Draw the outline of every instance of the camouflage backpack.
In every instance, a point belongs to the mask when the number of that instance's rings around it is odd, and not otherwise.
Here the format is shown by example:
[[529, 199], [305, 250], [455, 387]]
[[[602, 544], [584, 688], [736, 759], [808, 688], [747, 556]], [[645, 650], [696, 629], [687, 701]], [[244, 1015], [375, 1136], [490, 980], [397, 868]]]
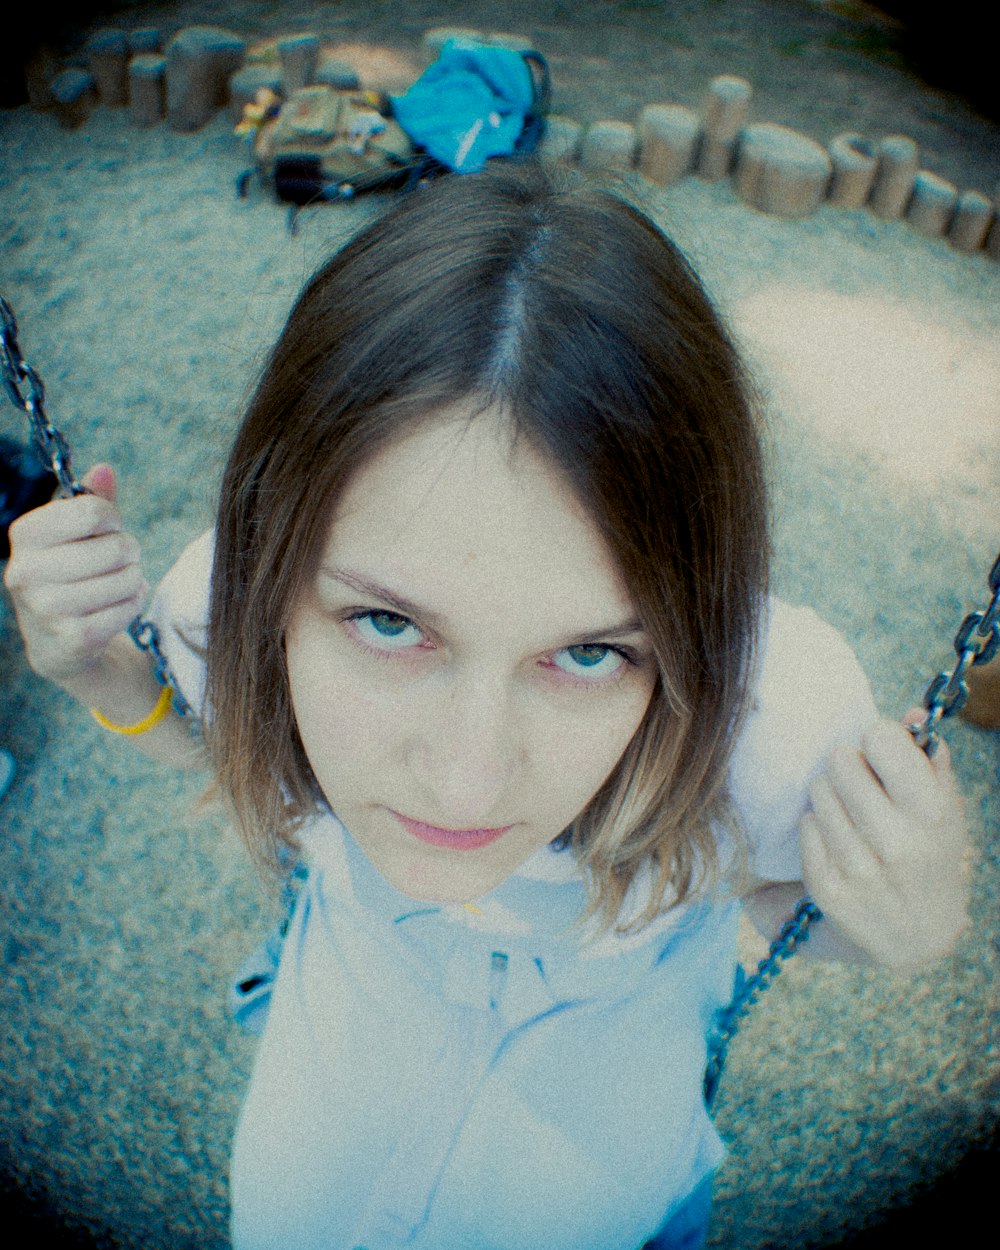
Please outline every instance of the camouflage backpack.
[[[437, 59], [404, 95], [389, 97], [362, 90], [337, 90], [325, 85], [304, 87], [283, 100], [265, 88], [245, 110], [237, 131], [251, 140], [256, 170], [279, 197], [296, 207], [317, 201], [347, 199], [366, 191], [410, 186], [450, 171], [471, 172], [495, 156], [525, 157], [535, 150], [542, 136], [551, 92], [547, 61], [535, 51], [518, 52], [465, 40], [450, 40]], [[245, 195], [251, 170], [237, 180], [239, 195]]]
[[[266, 111], [253, 132], [252, 147], [256, 169], [265, 183], [272, 185], [280, 198], [296, 205], [322, 200], [344, 199], [365, 191], [400, 185], [419, 170], [422, 161], [402, 128], [382, 111], [379, 98], [370, 92], [336, 90], [328, 85], [304, 87], [292, 93], [288, 99]], [[240, 193], [244, 195], [249, 172], [241, 177]]]

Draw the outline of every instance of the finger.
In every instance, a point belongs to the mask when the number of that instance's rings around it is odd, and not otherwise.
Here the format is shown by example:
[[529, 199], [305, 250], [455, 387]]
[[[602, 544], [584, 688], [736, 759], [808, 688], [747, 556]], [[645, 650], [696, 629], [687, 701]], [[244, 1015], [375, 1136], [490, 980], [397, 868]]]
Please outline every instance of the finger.
[[117, 486], [115, 470], [110, 466], [103, 463], [99, 463], [91, 468], [84, 476], [81, 483], [87, 490], [112, 503], [116, 501]]
[[922, 727], [928, 719], [928, 714], [926, 709], [920, 706], [914, 705], [907, 711], [901, 719], [901, 722], [906, 730]]
[[853, 825], [863, 830], [884, 817], [890, 800], [864, 755], [854, 748], [843, 746], [832, 751], [826, 762], [826, 777]]
[[31, 611], [37, 615], [55, 621], [85, 617], [125, 602], [142, 605], [150, 589], [137, 565], [127, 569], [69, 584], [45, 587], [34, 595], [30, 603]]
[[840, 893], [849, 888], [848, 881], [841, 867], [832, 854], [818, 820], [814, 813], [810, 811], [803, 816], [799, 828], [799, 838], [803, 880], [810, 894], [822, 909], [826, 910]]
[[116, 532], [87, 538], [33, 553], [31, 557], [31, 576], [34, 584], [68, 585], [140, 565], [142, 556], [140, 544], [132, 534], [125, 532]]
[[932, 770], [940, 781], [954, 782], [954, 776], [952, 770], [950, 750], [948, 744], [943, 738], [939, 738], [935, 754], [928, 759]]
[[830, 776], [824, 773], [815, 779], [809, 789], [811, 823], [814, 834], [822, 844], [826, 860], [846, 876], [860, 874], [870, 865], [871, 850], [865, 845]]
[[12, 556], [4, 577], [5, 584], [22, 606], [37, 614], [43, 615], [55, 608], [60, 615], [63, 604], [59, 598], [70, 587], [97, 577], [124, 570], [134, 570], [137, 577], [141, 578], [141, 551], [137, 540], [130, 534], [114, 533], [46, 548], [19, 548]]
[[903, 726], [883, 719], [863, 735], [862, 746], [866, 760], [892, 802], [907, 811], [920, 812], [929, 804], [937, 805], [940, 798], [937, 778], [925, 753], [914, 743], [913, 739]]
[[929, 766], [936, 782], [940, 813], [949, 832], [964, 845], [969, 845], [965, 800], [952, 767], [950, 752], [947, 743], [940, 739], [938, 748], [934, 756], [928, 759]]
[[[938, 736], [936, 740], [936, 746], [933, 754], [927, 756], [932, 770], [939, 783], [958, 789], [951, 768], [950, 750], [947, 743], [942, 737]], [[921, 707], [915, 707], [908, 710], [902, 719], [903, 727], [909, 729], [910, 725], [922, 726], [928, 719], [927, 710]]]
[[144, 600], [144, 596], [137, 599], [130, 599], [107, 607], [83, 618], [82, 646], [85, 652], [99, 652], [129, 625], [142, 608]]
[[122, 519], [116, 507], [98, 495], [87, 494], [65, 499], [60, 499], [24, 514], [12, 523], [9, 532], [12, 550], [16, 554], [19, 549], [37, 549], [75, 541], [98, 534], [114, 532], [122, 529]]

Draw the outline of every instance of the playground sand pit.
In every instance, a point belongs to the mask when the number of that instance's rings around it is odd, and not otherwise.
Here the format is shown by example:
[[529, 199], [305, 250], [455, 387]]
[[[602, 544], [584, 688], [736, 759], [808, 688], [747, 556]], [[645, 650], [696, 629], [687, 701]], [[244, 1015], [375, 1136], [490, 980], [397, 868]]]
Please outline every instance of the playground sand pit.
[[[227, 1245], [227, 1154], [255, 1046], [228, 1018], [225, 987], [245, 953], [272, 925], [278, 904], [260, 888], [222, 811], [198, 804], [205, 782], [146, 762], [28, 670], [6, 598], [0, 608], [0, 743], [15, 754], [19, 773], [0, 805], [0, 910], [6, 972], [0, 997], [0, 1167], [8, 1197], [82, 1245], [211, 1250]], [[1000, 265], [861, 210], [821, 209], [803, 220], [765, 216], [739, 201], [729, 180], [656, 187], [631, 173], [622, 185], [688, 253], [752, 363], [765, 403], [774, 497], [777, 591], [792, 602], [814, 604], [855, 646], [884, 712], [900, 716], [952, 657], [951, 639], [964, 613], [982, 605], [1000, 528]], [[78, 472], [102, 459], [119, 470], [121, 506], [155, 583], [189, 539], [209, 526], [223, 458], [254, 376], [307, 274], [385, 201], [308, 207], [290, 234], [286, 209], [259, 186], [240, 201], [233, 187], [248, 158], [225, 112], [194, 133], [131, 127], [126, 110], [100, 108], [77, 130], [25, 106], [0, 114], [0, 289], [18, 313], [21, 349], [46, 382], [48, 412], [72, 442]], [[972, 928], [951, 960], [910, 981], [862, 969], [793, 961], [734, 1042], [716, 1118], [731, 1152], [719, 1174], [710, 1245], [735, 1250], [834, 1246], [938, 1186], [998, 1122], [997, 954], [1000, 875], [996, 778], [1000, 735], [953, 722], [947, 732], [978, 848]], [[856, 28], [818, 5], [740, 5], [736, 27], [726, 5], [680, 5], [671, 25], [655, 7], [585, 4], [571, 17], [555, 4], [529, 3], [502, 17], [533, 37], [553, 68], [553, 110], [582, 120], [633, 119], [642, 105], [664, 99], [698, 107], [714, 74], [742, 73], [754, 84], [753, 117], [797, 126], [823, 143], [841, 130], [913, 134], [931, 167], [961, 186], [991, 192], [1000, 175], [996, 127], [905, 73], [828, 42]], [[431, 25], [498, 26], [490, 6], [204, 4], [117, 9], [107, 20], [123, 27], [219, 23], [254, 41], [310, 29], [376, 79], [428, 61], [420, 36]], [[7, 405], [0, 433], [24, 438], [23, 418]]]

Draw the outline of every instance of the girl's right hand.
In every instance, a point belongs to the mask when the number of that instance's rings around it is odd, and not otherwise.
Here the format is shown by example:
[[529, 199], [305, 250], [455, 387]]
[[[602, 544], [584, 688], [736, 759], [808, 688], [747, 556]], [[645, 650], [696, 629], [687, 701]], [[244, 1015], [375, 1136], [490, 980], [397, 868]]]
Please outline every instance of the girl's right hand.
[[73, 693], [89, 685], [88, 679], [97, 677], [110, 643], [143, 608], [149, 588], [142, 574], [140, 543], [123, 529], [122, 518], [115, 505], [116, 484], [114, 471], [107, 465], [96, 465], [82, 480], [89, 493], [54, 501], [21, 516], [10, 527], [11, 554], [4, 580], [10, 593], [31, 669]]

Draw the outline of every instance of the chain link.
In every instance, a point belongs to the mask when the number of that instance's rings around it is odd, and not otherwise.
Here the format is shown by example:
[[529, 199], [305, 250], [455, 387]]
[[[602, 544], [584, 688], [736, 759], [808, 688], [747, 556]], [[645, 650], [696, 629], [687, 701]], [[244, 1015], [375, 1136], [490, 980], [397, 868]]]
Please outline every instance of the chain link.
[[989, 573], [988, 584], [993, 596], [985, 608], [967, 615], [956, 633], [954, 647], [958, 660], [953, 669], [941, 672], [929, 684], [924, 694], [923, 705], [927, 712], [925, 724], [909, 726], [916, 742], [931, 757], [936, 753], [940, 738], [938, 727], [942, 719], [954, 715], [964, 706], [969, 693], [965, 675], [973, 665], [984, 664], [994, 657], [1000, 647], [1000, 554]]
[[[63, 435], [50, 421], [45, 411], [43, 384], [38, 374], [23, 358], [18, 343], [16, 319], [9, 302], [0, 294], [0, 370], [5, 388], [12, 404], [27, 414], [37, 449], [42, 461], [49, 466], [59, 483], [58, 494], [64, 498], [89, 493], [74, 477], [69, 446]], [[172, 690], [174, 707], [181, 716], [192, 717], [192, 732], [197, 732], [198, 726], [191, 707], [180, 691], [161, 646], [159, 634], [154, 624], [138, 615], [128, 627], [128, 632], [137, 646], [151, 657], [155, 677], [159, 684]]]
[[86, 493], [73, 476], [69, 446], [61, 433], [51, 424], [45, 412], [44, 401], [44, 387], [38, 373], [23, 359], [18, 345], [16, 320], [8, 302], [0, 295], [0, 363], [4, 384], [11, 402], [27, 414], [35, 442], [42, 461], [49, 466], [59, 482], [59, 494], [64, 497]]
[[191, 706], [182, 693], [162, 649], [159, 632], [154, 624], [141, 616], [136, 616], [127, 628], [127, 632], [137, 647], [147, 653], [151, 657], [154, 676], [161, 687], [168, 687], [172, 692], [172, 705], [180, 716], [191, 719], [192, 733], [200, 732], [200, 726]]
[[[958, 661], [953, 670], [940, 672], [927, 687], [923, 700], [927, 721], [906, 725], [918, 746], [931, 758], [938, 749], [940, 738], [937, 727], [942, 719], [958, 712], [969, 694], [964, 675], [972, 665], [988, 662], [1000, 648], [1000, 558], [999, 554], [988, 576], [991, 599], [985, 608], [967, 615], [959, 627], [953, 642]], [[823, 918], [822, 910], [806, 896], [799, 903], [792, 917], [786, 923], [752, 976], [746, 976], [740, 968], [734, 998], [718, 1015], [709, 1036], [704, 1091], [706, 1104], [710, 1107], [721, 1077], [729, 1045], [749, 1007], [779, 974], [784, 963], [810, 935], [811, 926]]]
[[[953, 669], [940, 672], [927, 687], [922, 703], [928, 714], [925, 723], [907, 725], [917, 745], [931, 758], [939, 747], [939, 721], [958, 712], [969, 696], [965, 675], [973, 664], [987, 663], [1000, 649], [1000, 554], [987, 579], [993, 596], [985, 609], [966, 615], [955, 636], [954, 647], [958, 661]], [[710, 1037], [704, 1087], [706, 1104], [711, 1105], [722, 1074], [728, 1047], [749, 1007], [771, 985], [785, 963], [810, 936], [810, 928], [822, 918], [822, 910], [808, 897], [801, 900], [751, 977], [742, 973], [731, 1003], [720, 1013]], [[69, 448], [62, 434], [52, 425], [44, 411], [44, 388], [38, 374], [22, 357], [18, 346], [16, 321], [9, 303], [0, 295], [0, 370], [11, 402], [29, 415], [39, 452], [58, 479], [62, 496], [86, 493], [73, 476]], [[161, 647], [158, 631], [153, 623], [137, 616], [127, 629], [135, 644], [151, 656], [157, 682], [172, 689], [174, 706], [182, 716], [191, 716], [192, 709], [181, 693]], [[20, 389], [27, 384], [27, 395]]]
[[709, 1042], [709, 1056], [704, 1079], [704, 1094], [706, 1105], [711, 1106], [721, 1077], [729, 1044], [737, 1032], [741, 1021], [751, 1006], [779, 974], [784, 964], [809, 937], [812, 924], [822, 918], [822, 912], [810, 898], [803, 898], [798, 904], [794, 913], [784, 924], [778, 936], [770, 946], [767, 956], [759, 961], [754, 975], [747, 976], [740, 965], [733, 997], [716, 1020]]

